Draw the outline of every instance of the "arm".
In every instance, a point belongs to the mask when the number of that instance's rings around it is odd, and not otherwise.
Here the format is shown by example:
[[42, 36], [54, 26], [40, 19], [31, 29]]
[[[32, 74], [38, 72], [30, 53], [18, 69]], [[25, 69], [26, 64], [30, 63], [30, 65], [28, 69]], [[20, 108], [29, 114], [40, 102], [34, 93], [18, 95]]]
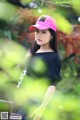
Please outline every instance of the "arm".
[[35, 120], [40, 120], [41, 116], [42, 118], [43, 113], [50, 101], [55, 91], [55, 86], [51, 85], [52, 86], [49, 86], [43, 100], [42, 103], [37, 110], [33, 112], [33, 113], [30, 117], [34, 118], [32, 119]]
[[43, 101], [41, 105], [42, 107], [46, 107], [50, 101], [55, 91], [55, 86], [51, 85], [52, 86], [49, 86], [45, 95]]

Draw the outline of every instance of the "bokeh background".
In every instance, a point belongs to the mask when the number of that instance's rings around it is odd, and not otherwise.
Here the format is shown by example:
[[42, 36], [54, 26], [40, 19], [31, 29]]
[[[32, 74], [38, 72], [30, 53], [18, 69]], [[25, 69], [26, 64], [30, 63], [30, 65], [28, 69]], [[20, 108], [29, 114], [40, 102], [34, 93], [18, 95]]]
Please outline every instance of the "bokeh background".
[[[44, 113], [42, 120], [80, 120], [80, 1], [78, 0], [0, 0], [0, 99], [9, 101], [13, 101], [13, 105], [12, 112], [17, 113], [23, 105], [27, 115], [25, 120], [30, 120], [29, 115], [33, 110], [39, 106], [42, 100], [46, 90], [48, 86], [48, 82], [45, 78], [41, 78], [34, 76], [30, 77], [26, 75], [24, 78], [22, 83], [18, 89], [17, 85], [23, 70], [28, 63], [28, 59], [26, 56], [31, 45], [34, 39], [34, 32], [30, 32], [28, 28], [29, 28], [30, 25], [35, 24], [37, 18], [41, 15], [46, 14], [50, 15], [56, 19], [57, 25], [57, 41], [58, 51], [61, 58], [62, 66], [61, 72], [62, 80], [57, 86], [57, 89], [50, 103]], [[34, 73], [43, 73], [45, 69], [44, 63], [43, 62], [37, 59], [30, 65], [32, 65], [32, 69]]]

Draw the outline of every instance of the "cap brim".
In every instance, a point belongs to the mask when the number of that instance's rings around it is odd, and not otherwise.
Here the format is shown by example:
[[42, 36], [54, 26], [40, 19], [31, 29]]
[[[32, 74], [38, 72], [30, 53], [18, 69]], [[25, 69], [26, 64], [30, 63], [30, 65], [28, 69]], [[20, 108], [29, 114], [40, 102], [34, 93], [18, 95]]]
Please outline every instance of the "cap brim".
[[29, 27], [29, 30], [32, 31], [36, 29], [36, 28], [41, 30], [45, 30], [49, 28], [46, 26], [42, 26], [38, 24], [37, 25], [33, 25]]
[[36, 29], [37, 28], [36, 25], [33, 25], [29, 27], [29, 30], [32, 31]]

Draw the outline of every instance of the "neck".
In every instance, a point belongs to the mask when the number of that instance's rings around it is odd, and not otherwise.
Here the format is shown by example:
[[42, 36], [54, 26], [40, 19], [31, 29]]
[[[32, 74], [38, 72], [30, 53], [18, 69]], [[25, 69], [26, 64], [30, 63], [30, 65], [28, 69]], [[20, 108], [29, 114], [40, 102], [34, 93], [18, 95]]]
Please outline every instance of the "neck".
[[53, 51], [50, 47], [49, 45], [44, 45], [40, 46], [40, 49], [36, 52], [52, 52]]

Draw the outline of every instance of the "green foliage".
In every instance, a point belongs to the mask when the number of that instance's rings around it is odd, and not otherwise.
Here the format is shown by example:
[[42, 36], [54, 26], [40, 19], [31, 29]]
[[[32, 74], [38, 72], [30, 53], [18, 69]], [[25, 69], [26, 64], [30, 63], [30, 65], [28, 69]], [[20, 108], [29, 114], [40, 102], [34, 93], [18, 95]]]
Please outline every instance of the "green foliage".
[[0, 2], [0, 19], [7, 20], [7, 21], [11, 21], [12, 17], [16, 14], [17, 8], [16, 6], [15, 8], [15, 6], [8, 3], [4, 1], [5, 2]]
[[[21, 106], [24, 106], [28, 114], [27, 118], [35, 109], [35, 108], [39, 106], [42, 100], [48, 85], [47, 79], [42, 77], [40, 78], [34, 76], [30, 77], [29, 76], [25, 76], [21, 85], [19, 89], [17, 87], [18, 82], [23, 69], [25, 65], [25, 61], [28, 61], [24, 57], [26, 53], [26, 49], [19, 44], [13, 41], [12, 40], [12, 35], [11, 31], [9, 27], [9, 21], [12, 21], [11, 26], [16, 23], [19, 17], [17, 13], [18, 8], [13, 5], [10, 4], [5, 1], [1, 0], [3, 1], [0, 1], [0, 36], [3, 38], [0, 38], [0, 98], [10, 100], [14, 102], [14, 104]], [[42, 118], [42, 120], [79, 120], [80, 118], [80, 104], [79, 100], [80, 96], [80, 79], [77, 75], [77, 70], [78, 66], [74, 61], [74, 59], [67, 59], [64, 61], [62, 61], [62, 80], [57, 86], [57, 90], [50, 103], [46, 109]], [[33, 10], [34, 16], [39, 16], [43, 14], [47, 14], [52, 16], [56, 18], [58, 29], [66, 33], [70, 34], [72, 31], [72, 26], [69, 22], [64, 16], [65, 12], [63, 14], [59, 13], [62, 11], [56, 11], [54, 7], [53, 9], [46, 8], [46, 4], [45, 7], [40, 6], [41, 8]], [[41, 60], [35, 59], [30, 63], [32, 71], [36, 73], [37, 72], [41, 74], [46, 70], [44, 63]], [[72, 1], [72, 3], [69, 3], [69, 1], [65, 0], [64, 2], [68, 3], [70, 6], [71, 4], [78, 15], [79, 11], [79, 4], [78, 4], [79, 0], [77, 0], [78, 2], [75, 2], [75, 0]], [[61, 46], [59, 50], [61, 51], [60, 53], [62, 58], [66, 57], [65, 56], [65, 51]], [[24, 5], [32, 0], [21, 0], [21, 1]], [[58, 0], [57, 6], [63, 3], [63, 1], [62, 0]], [[15, 31], [18, 31], [16, 30], [13, 31], [15, 38], [17, 35]], [[8, 38], [11, 38], [9, 39], [3, 39], [4, 35]], [[37, 1], [40, 5], [41, 1]], [[23, 28], [25, 27], [25, 23], [22, 27]], [[42, 9], [41, 13], [38, 11]], [[55, 1], [51, 0], [51, 3]], [[15, 105], [14, 108], [16, 107]]]
[[54, 13], [54, 16], [56, 19], [58, 27], [58, 29], [65, 33], [70, 34], [72, 33], [73, 27], [72, 26], [69, 22], [69, 21], [64, 18], [66, 17], [64, 17], [60, 14], [56, 13], [58, 14]]
[[10, 68], [18, 63], [21, 58], [22, 60], [22, 55], [25, 55], [25, 50], [18, 44], [11, 41], [9, 41], [5, 39], [0, 39], [0, 45], [1, 57], [0, 55], [1, 62], [0, 63], [3, 68], [6, 68], [4, 67], [8, 68], [7, 67]]
[[72, 0], [72, 6], [76, 13], [79, 14], [80, 14], [80, 1], [78, 0]]
[[33, 73], [33, 76], [43, 76], [44, 75], [46, 70], [47, 70], [47, 68], [45, 64], [42, 60], [43, 59], [40, 59], [35, 57], [29, 61], [28, 65], [26, 65], [28, 70], [29, 70], [32, 75]]
[[[21, 70], [18, 66], [18, 64], [22, 63], [22, 59], [26, 53], [26, 50], [21, 46], [17, 43], [11, 42], [13, 41], [9, 41], [6, 39], [0, 39], [0, 86], [4, 86], [6, 89], [6, 84], [9, 82], [13, 82], [14, 80], [14, 84], [16, 82], [18, 82], [19, 77], [21, 73]], [[4, 88], [3, 91], [5, 91]]]
[[20, 0], [21, 3], [25, 5], [26, 4], [30, 2], [32, 2], [32, 0]]

